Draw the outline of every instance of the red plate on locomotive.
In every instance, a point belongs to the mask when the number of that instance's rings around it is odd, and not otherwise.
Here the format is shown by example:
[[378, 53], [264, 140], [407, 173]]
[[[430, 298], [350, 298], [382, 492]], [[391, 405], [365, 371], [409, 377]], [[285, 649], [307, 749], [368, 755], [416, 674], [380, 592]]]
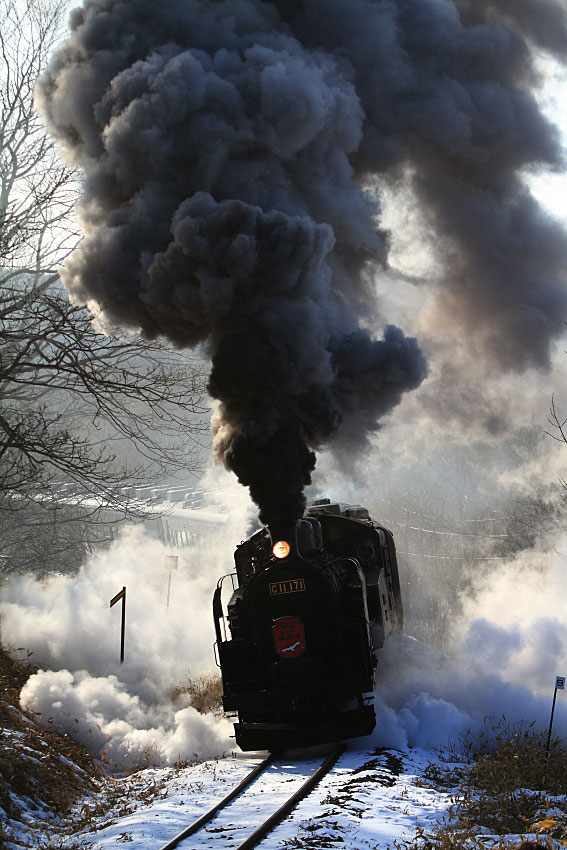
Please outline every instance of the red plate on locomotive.
[[274, 620], [272, 628], [274, 641], [275, 650], [279, 656], [286, 659], [299, 657], [303, 654], [306, 648], [305, 635], [304, 627], [299, 617], [295, 616], [286, 616]]

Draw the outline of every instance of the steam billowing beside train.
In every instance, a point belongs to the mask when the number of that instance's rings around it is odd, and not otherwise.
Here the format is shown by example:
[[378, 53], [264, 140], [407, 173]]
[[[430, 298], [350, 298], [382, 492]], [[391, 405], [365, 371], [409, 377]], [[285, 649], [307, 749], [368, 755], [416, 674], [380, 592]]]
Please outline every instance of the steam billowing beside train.
[[232, 574], [233, 590], [225, 618], [221, 597], [224, 576], [217, 585], [213, 605], [219, 662], [223, 681], [223, 704], [226, 711], [239, 714], [235, 725], [236, 741], [242, 750], [301, 747], [370, 734], [376, 725], [372, 699], [377, 652], [388, 633], [402, 628], [403, 615], [395, 547], [391, 532], [370, 519], [367, 509], [359, 506], [344, 506], [326, 499], [315, 502], [291, 532], [274, 540], [266, 527], [238, 546], [235, 553], [236, 575]]

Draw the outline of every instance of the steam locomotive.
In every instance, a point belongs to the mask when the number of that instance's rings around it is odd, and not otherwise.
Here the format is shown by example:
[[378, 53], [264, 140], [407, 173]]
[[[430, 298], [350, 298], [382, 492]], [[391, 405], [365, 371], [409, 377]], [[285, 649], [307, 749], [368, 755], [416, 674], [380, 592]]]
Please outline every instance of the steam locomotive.
[[[372, 699], [377, 661], [376, 653], [389, 633], [402, 629], [403, 614], [395, 547], [391, 532], [370, 519], [368, 510], [360, 506], [347, 506], [324, 499], [316, 500], [284, 540], [272, 540], [269, 530], [264, 527], [238, 546], [235, 553], [236, 572], [219, 580], [213, 599], [216, 644], [223, 685], [223, 706], [226, 712], [237, 714], [235, 740], [242, 750], [277, 750], [303, 747], [371, 734], [376, 721]], [[222, 599], [223, 582], [232, 579], [232, 592], [225, 616]]]

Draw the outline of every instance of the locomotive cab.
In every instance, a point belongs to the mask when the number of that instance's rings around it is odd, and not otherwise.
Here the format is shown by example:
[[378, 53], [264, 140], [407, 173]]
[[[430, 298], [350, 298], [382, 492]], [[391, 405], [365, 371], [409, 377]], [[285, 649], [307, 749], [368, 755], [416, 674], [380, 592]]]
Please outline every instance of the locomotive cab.
[[227, 607], [228, 636], [222, 629], [221, 582], [215, 594], [214, 607], [217, 647], [223, 682], [223, 703], [225, 710], [239, 715], [235, 727], [236, 741], [243, 750], [300, 747], [369, 734], [375, 726], [375, 714], [370, 695], [373, 689], [376, 652], [388, 632], [401, 627], [402, 612], [392, 535], [360, 513], [354, 516], [328, 502], [313, 506], [284, 540], [273, 540], [268, 529], [263, 528], [238, 547], [235, 552], [236, 586]]

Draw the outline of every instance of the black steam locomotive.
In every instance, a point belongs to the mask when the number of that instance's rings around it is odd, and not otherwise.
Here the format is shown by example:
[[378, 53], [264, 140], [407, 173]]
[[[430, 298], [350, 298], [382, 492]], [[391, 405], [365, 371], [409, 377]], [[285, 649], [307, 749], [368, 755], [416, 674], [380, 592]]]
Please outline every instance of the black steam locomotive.
[[346, 506], [324, 499], [316, 501], [286, 540], [273, 540], [265, 527], [237, 547], [235, 554], [236, 574], [232, 574], [233, 591], [225, 618], [221, 597], [224, 576], [218, 583], [213, 603], [219, 665], [222, 673], [224, 710], [239, 714], [235, 725], [236, 741], [242, 750], [265, 749], [275, 751], [290, 747], [302, 747], [370, 734], [376, 725], [372, 697], [377, 652], [388, 633], [402, 628], [403, 615], [395, 547], [391, 532], [370, 519], [368, 509], [358, 506]]

